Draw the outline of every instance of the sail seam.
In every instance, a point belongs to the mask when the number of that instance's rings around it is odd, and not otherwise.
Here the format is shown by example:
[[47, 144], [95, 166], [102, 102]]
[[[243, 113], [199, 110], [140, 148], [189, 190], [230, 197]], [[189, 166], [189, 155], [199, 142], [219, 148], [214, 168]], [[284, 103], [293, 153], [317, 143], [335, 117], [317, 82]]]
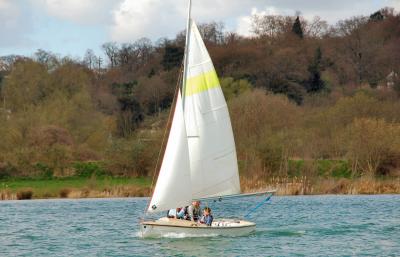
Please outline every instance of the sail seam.
[[217, 160], [229, 155], [230, 154], [234, 152], [234, 150], [230, 149], [229, 148], [228, 152], [225, 153], [214, 158], [214, 160]]

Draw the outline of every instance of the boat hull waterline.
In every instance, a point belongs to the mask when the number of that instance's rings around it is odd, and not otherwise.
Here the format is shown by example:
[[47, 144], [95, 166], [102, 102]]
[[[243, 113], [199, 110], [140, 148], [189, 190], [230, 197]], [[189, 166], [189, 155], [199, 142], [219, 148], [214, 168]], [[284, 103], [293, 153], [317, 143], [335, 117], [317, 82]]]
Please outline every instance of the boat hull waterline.
[[185, 220], [165, 218], [166, 217], [153, 221], [143, 221], [140, 225], [140, 233], [142, 237], [166, 237], [170, 236], [175, 237], [196, 237], [219, 236], [242, 236], [247, 235], [254, 231], [256, 226], [255, 223], [243, 220], [229, 219], [224, 219], [216, 220], [209, 226]]

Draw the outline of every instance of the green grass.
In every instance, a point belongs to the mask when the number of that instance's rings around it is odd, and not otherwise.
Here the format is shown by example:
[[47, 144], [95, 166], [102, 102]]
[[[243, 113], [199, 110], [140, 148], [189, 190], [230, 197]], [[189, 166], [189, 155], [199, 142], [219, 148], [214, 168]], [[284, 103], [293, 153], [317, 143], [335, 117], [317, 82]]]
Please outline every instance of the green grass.
[[348, 161], [344, 160], [338, 160], [321, 159], [317, 160], [289, 160], [289, 173], [288, 171], [290, 177], [300, 176], [305, 173], [305, 169], [311, 169], [306, 165], [312, 166], [311, 163], [314, 163], [315, 167], [315, 175], [326, 178], [351, 178], [351, 172], [350, 167]]
[[151, 179], [147, 178], [135, 178], [113, 177], [92, 178], [76, 177], [68, 177], [64, 178], [42, 179], [27, 178], [0, 179], [0, 190], [9, 190], [13, 192], [17, 192], [22, 190], [29, 189], [33, 191], [34, 198], [45, 198], [58, 197], [61, 189], [72, 189], [80, 189], [87, 188], [95, 190], [103, 190], [106, 188], [117, 186], [126, 186], [149, 187], [151, 183]]
[[319, 175], [324, 177], [343, 178], [351, 178], [351, 172], [348, 161], [342, 160], [317, 160], [318, 171]]

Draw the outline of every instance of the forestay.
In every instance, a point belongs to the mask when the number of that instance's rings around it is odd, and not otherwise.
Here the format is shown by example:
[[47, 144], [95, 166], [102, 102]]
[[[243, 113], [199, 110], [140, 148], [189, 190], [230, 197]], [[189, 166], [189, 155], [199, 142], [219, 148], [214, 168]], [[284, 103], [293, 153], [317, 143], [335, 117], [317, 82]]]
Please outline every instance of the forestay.
[[179, 91], [177, 98], [175, 109], [170, 132], [163, 160], [153, 195], [148, 208], [148, 212], [162, 211], [181, 206], [185, 206], [189, 204], [192, 199], [190, 187], [191, 182], [190, 173], [190, 168], [188, 148], [185, 125], [182, 106], [181, 95]]
[[235, 146], [228, 110], [220, 85], [215, 69], [196, 25], [195, 22], [191, 22], [190, 29], [190, 40], [188, 46], [188, 52], [187, 73], [184, 97], [184, 113], [188, 142], [191, 173], [191, 190], [187, 190], [187, 194], [191, 191], [193, 199], [227, 195], [240, 193], [240, 187]]

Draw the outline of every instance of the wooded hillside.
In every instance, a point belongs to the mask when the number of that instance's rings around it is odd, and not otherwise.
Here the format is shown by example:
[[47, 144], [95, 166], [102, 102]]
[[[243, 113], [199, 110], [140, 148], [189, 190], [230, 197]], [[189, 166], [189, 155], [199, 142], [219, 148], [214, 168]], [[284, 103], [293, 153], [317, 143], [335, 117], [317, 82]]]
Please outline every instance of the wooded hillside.
[[[352, 17], [331, 26], [318, 17], [308, 20], [298, 17], [261, 15], [252, 17], [253, 37], [244, 37], [224, 30], [223, 24], [217, 23], [201, 24], [200, 29], [212, 58], [229, 106], [237, 148], [241, 175], [254, 178], [277, 176], [333, 176], [350, 178], [364, 176], [400, 176], [400, 15], [388, 7], [366, 17]], [[32, 57], [6, 56], [0, 58], [0, 178], [11, 176], [69, 176], [87, 170], [121, 176], [153, 176], [169, 111], [182, 63], [185, 32], [180, 32], [174, 40], [160, 39], [155, 44], [146, 39], [124, 44], [106, 43], [102, 46], [107, 60], [101, 59], [90, 49], [80, 61], [39, 49]]]

